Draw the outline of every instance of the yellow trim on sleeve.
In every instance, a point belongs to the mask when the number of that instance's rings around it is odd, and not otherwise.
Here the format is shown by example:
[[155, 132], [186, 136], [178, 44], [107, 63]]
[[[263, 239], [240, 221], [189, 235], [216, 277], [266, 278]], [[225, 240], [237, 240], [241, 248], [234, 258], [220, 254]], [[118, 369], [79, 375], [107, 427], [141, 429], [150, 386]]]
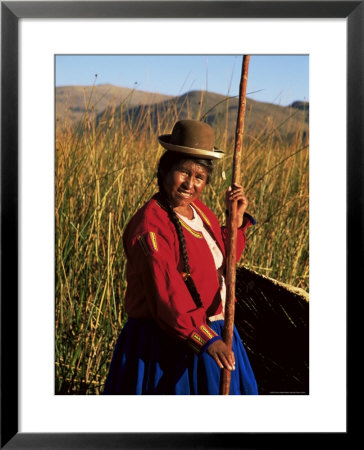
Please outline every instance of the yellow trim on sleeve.
[[149, 232], [150, 236], [153, 247], [155, 251], [159, 251], [158, 250], [157, 238], [154, 232]]
[[202, 337], [196, 333], [195, 332], [192, 334], [192, 338], [201, 345], [202, 345], [202, 346], [206, 344], [206, 341], [202, 339]]
[[201, 325], [200, 328], [210, 339], [216, 336], [216, 335], [211, 333], [204, 325]]

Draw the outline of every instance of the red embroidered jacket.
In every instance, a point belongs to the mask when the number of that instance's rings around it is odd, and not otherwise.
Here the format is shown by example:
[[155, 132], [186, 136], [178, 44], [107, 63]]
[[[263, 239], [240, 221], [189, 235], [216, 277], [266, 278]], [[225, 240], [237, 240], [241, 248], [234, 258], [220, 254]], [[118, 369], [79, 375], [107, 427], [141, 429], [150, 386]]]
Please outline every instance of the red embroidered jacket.
[[[158, 193], [134, 215], [128, 224], [123, 236], [123, 243], [127, 258], [127, 287], [125, 301], [126, 312], [130, 318], [152, 318], [162, 330], [175, 338], [185, 340], [198, 353], [204, 350], [215, 340], [221, 338], [207, 325], [207, 317], [219, 314], [222, 310], [219, 282], [213, 256], [202, 234], [193, 230], [180, 219], [186, 242], [191, 274], [201, 298], [203, 306], [197, 308], [184, 281], [183, 264], [180, 252], [177, 232], [166, 211], [158, 201]], [[227, 241], [227, 229], [220, 226], [216, 217], [209, 208], [198, 199], [193, 205], [217, 243], [225, 257]], [[239, 260], [246, 243], [245, 229], [256, 222], [249, 214], [247, 224], [238, 230], [237, 243], [237, 261]]]

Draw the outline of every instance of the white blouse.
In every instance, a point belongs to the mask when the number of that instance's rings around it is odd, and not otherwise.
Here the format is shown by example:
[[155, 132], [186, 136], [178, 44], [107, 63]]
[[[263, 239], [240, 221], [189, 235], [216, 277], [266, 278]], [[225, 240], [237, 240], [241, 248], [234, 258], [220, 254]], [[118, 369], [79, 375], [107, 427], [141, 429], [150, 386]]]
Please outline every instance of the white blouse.
[[[218, 275], [219, 282], [220, 286], [220, 293], [223, 307], [223, 311], [225, 310], [226, 290], [225, 280], [223, 274], [223, 255], [216, 242], [209, 232], [201, 218], [193, 207], [194, 206], [190, 205], [193, 211], [193, 218], [189, 219], [182, 215], [177, 212], [177, 215], [188, 225], [195, 231], [201, 232], [207, 243], [209, 247], [213, 257]], [[222, 314], [218, 314], [220, 315], [209, 317], [210, 321], [221, 319], [225, 316]]]

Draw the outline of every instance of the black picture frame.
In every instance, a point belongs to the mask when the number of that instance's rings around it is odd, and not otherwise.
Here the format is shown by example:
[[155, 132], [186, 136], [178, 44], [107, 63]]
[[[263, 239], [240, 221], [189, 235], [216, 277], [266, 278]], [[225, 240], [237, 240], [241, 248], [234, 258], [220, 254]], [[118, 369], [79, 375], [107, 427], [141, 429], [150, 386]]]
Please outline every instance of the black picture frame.
[[[306, 446], [313, 437], [316, 445], [329, 443], [327, 433], [263, 433], [62, 433], [18, 433], [18, 301], [18, 199], [18, 53], [18, 21], [23, 18], [164, 18], [347, 18], [347, 73], [348, 77], [347, 94], [347, 205], [346, 210], [347, 242], [347, 309], [350, 299], [355, 301], [363, 271], [363, 194], [364, 102], [363, 80], [364, 76], [364, 1], [197, 1], [189, 2], [141, 1], [49, 2], [45, 1], [27, 2], [1, 2], [1, 327], [1, 448], [17, 449], [34, 448], [60, 449], [173, 448], [270, 448], [271, 444], [283, 446]], [[338, 445], [346, 445], [353, 432], [347, 414], [347, 432], [330, 434]], [[349, 383], [351, 373], [347, 371]], [[350, 353], [350, 345], [346, 346]]]

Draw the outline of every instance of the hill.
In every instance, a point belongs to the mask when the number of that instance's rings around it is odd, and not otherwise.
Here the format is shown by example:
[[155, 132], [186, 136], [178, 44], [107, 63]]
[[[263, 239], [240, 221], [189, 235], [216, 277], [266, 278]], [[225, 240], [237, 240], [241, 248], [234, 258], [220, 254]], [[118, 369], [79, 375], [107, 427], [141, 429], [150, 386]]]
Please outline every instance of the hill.
[[123, 103], [127, 102], [128, 106], [131, 107], [142, 104], [150, 104], [171, 98], [171, 96], [141, 91], [130, 88], [120, 87], [107, 84], [102, 85], [90, 86], [64, 86], [56, 87], [55, 93], [56, 97], [56, 118], [57, 122], [66, 121], [71, 125], [77, 123], [82, 117], [85, 112], [93, 110], [98, 115], [107, 108], [111, 108], [116, 107]]
[[[189, 118], [204, 120], [215, 128], [217, 142], [234, 138], [238, 107], [238, 98], [225, 96], [217, 93], [194, 90], [176, 97], [110, 85], [101, 85], [97, 86], [73, 86], [56, 88], [56, 116], [57, 124], [76, 125], [86, 112], [93, 113], [98, 126], [109, 128], [113, 126], [118, 126], [120, 120], [134, 133], [140, 132], [143, 128], [148, 127], [150, 131], [161, 134], [170, 132], [175, 121], [179, 119]], [[248, 98], [247, 103], [245, 126], [245, 138], [256, 140], [264, 139], [267, 133], [271, 134], [274, 129], [274, 139], [288, 141], [294, 140], [299, 130], [304, 139], [308, 134], [308, 119], [309, 107], [308, 103], [297, 101], [288, 106], [282, 106], [253, 100]]]
[[[110, 107], [97, 116], [97, 125], [110, 127], [110, 123], [117, 124], [120, 119], [132, 129], [139, 132], [144, 127], [149, 127], [153, 132], [162, 134], [170, 132], [176, 120], [188, 118], [202, 120], [214, 127], [217, 139], [230, 139], [234, 137], [238, 110], [238, 97], [227, 97], [216, 93], [200, 91], [190, 91], [180, 96], [171, 98], [152, 104], [135, 106], [121, 109], [115, 112]], [[305, 138], [308, 134], [308, 108], [302, 109], [292, 105], [286, 107], [257, 101], [247, 98], [247, 104], [245, 126], [245, 137], [253, 139], [261, 139], [274, 130], [275, 138], [279, 140], [292, 140], [299, 130]]]

